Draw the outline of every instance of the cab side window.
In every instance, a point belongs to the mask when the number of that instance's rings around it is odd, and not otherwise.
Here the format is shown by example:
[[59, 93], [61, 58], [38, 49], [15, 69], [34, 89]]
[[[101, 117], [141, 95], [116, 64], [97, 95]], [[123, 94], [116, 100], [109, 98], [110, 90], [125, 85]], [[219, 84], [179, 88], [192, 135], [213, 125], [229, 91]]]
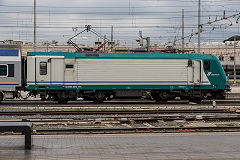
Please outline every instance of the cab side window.
[[40, 75], [47, 75], [47, 62], [40, 62]]
[[66, 66], [66, 69], [74, 69], [74, 65], [70, 64], [66, 64], [65, 68]]
[[210, 71], [210, 61], [204, 61], [204, 70], [209, 71]]

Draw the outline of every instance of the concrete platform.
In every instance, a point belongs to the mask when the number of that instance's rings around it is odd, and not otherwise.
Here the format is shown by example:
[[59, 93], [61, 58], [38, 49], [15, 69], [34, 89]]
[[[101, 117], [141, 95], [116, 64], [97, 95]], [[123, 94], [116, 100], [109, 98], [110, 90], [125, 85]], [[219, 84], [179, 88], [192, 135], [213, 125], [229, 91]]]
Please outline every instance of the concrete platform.
[[199, 159], [224, 160], [228, 159], [235, 160], [239, 159], [240, 155], [240, 133], [191, 133], [187, 134], [141, 134], [119, 135], [62, 135], [40, 136], [33, 136], [33, 150], [24, 150], [23, 139], [21, 136], [0, 136], [0, 160], [10, 159], [13, 160], [17, 159], [26, 160], [30, 160], [34, 159], [39, 160], [45, 159], [52, 160], [58, 159], [71, 160], [75, 159], [92, 160], [113, 160], [111, 159], [120, 160], [124, 160], [128, 159], [133, 160], [157, 160], [161, 159], [180, 160], [190, 159], [199, 160]]

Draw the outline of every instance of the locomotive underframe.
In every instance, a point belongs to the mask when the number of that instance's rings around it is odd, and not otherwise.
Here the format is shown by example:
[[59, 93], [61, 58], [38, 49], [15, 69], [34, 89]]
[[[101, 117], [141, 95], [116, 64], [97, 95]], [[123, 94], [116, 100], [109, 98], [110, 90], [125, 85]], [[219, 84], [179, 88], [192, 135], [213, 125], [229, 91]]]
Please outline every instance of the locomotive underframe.
[[173, 100], [177, 97], [178, 97], [182, 100], [188, 100], [196, 102], [199, 102], [204, 99], [225, 99], [225, 91], [223, 90], [197, 90], [192, 89], [187, 91], [183, 90], [172, 90], [174, 91], [166, 90], [94, 90], [82, 90], [78, 92], [79, 91], [69, 90], [39, 90], [31, 91], [32, 96], [33, 95], [37, 95], [39, 94], [42, 100], [54, 100], [59, 102], [60, 103], [66, 103], [69, 101], [74, 101], [78, 99], [76, 98], [83, 98], [83, 100], [89, 101], [93, 101], [97, 103], [100, 103], [107, 100], [114, 99], [150, 99], [155, 100], [160, 103], [165, 102], [169, 100]]

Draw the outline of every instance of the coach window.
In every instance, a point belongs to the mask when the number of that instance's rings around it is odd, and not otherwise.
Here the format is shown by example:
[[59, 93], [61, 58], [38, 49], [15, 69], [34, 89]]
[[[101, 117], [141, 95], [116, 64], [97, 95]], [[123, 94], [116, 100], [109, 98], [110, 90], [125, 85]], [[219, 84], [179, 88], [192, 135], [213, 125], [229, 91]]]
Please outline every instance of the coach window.
[[204, 70], [209, 71], [210, 69], [210, 61], [204, 61]]
[[8, 75], [8, 69], [7, 65], [0, 65], [0, 77], [7, 77]]
[[14, 64], [8, 64], [8, 77], [14, 77]]
[[47, 62], [40, 62], [40, 75], [47, 75]]

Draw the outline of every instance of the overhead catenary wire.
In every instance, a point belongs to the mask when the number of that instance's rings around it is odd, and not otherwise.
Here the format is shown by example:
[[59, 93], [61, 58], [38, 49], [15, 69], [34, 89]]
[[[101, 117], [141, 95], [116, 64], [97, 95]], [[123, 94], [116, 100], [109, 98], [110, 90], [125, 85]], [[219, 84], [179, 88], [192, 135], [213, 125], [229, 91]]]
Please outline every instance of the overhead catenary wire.
[[[72, 5], [61, 6], [61, 3], [47, 5], [42, 3], [38, 5], [38, 27], [39, 31], [38, 36], [42, 39], [46, 38], [55, 39], [61, 35], [58, 34], [67, 35], [73, 35], [71, 28], [76, 27], [83, 28], [86, 24], [90, 24], [97, 29], [102, 29], [105, 33], [110, 32], [109, 28], [113, 25], [115, 29], [114, 31], [119, 33], [119, 35], [124, 34], [124, 31], [129, 29], [133, 30], [137, 33], [139, 29], [143, 29], [143, 32], [147, 34], [151, 37], [157, 37], [155, 29], [162, 38], [160, 41], [168, 41], [168, 39], [174, 39], [174, 37], [178, 38], [177, 32], [175, 32], [180, 25], [174, 25], [176, 24], [180, 24], [181, 16], [179, 13], [181, 13], [182, 8], [185, 8], [185, 18], [188, 22], [188, 25], [186, 22], [186, 35], [190, 33], [191, 35], [191, 30], [197, 27], [195, 19], [197, 19], [196, 2], [191, 0], [157, 0], [154, 5], [148, 2], [153, 2], [155, 1], [141, 0], [131, 0], [130, 12], [131, 12], [129, 17], [129, 5], [121, 6], [117, 6], [109, 3], [112, 2], [108, 0], [109, 4], [108, 6]], [[13, 37], [22, 37], [22, 35], [29, 35], [26, 39], [27, 41], [31, 41], [31, 33], [28, 33], [32, 25], [32, 16], [33, 10], [31, 5], [18, 4], [14, 4], [9, 1], [7, 3], [1, 4], [0, 19], [1, 24], [0, 28], [4, 30], [9, 31], [9, 35], [13, 35]], [[228, 0], [224, 1], [218, 0], [202, 0], [202, 6], [207, 7], [206, 12], [202, 14], [203, 21], [207, 22], [209, 17], [220, 17], [225, 9], [227, 14], [232, 14], [236, 13], [235, 9], [221, 7], [224, 5], [225, 7], [240, 4], [240, 2], [236, 0]], [[234, 26], [226, 29], [232, 33], [240, 26]], [[220, 26], [220, 24], [215, 27], [224, 30], [224, 25]], [[212, 26], [208, 27], [205, 27], [206, 30], [211, 30]], [[225, 39], [229, 34], [224, 37], [220, 37], [220, 39]], [[128, 35], [127, 34], [124, 36], [127, 40]], [[170, 7], [169, 3], [175, 4]], [[163, 35], [168, 32], [168, 36]], [[64, 19], [65, 14], [68, 18]], [[146, 32], [152, 29], [153, 31]], [[168, 2], [166, 4], [161, 2]], [[17, 14], [20, 16], [13, 16]], [[214, 32], [217, 32], [215, 28]], [[52, 33], [55, 33], [55, 37]], [[134, 35], [130, 36], [134, 38]], [[203, 36], [205, 36], [203, 32]]]

